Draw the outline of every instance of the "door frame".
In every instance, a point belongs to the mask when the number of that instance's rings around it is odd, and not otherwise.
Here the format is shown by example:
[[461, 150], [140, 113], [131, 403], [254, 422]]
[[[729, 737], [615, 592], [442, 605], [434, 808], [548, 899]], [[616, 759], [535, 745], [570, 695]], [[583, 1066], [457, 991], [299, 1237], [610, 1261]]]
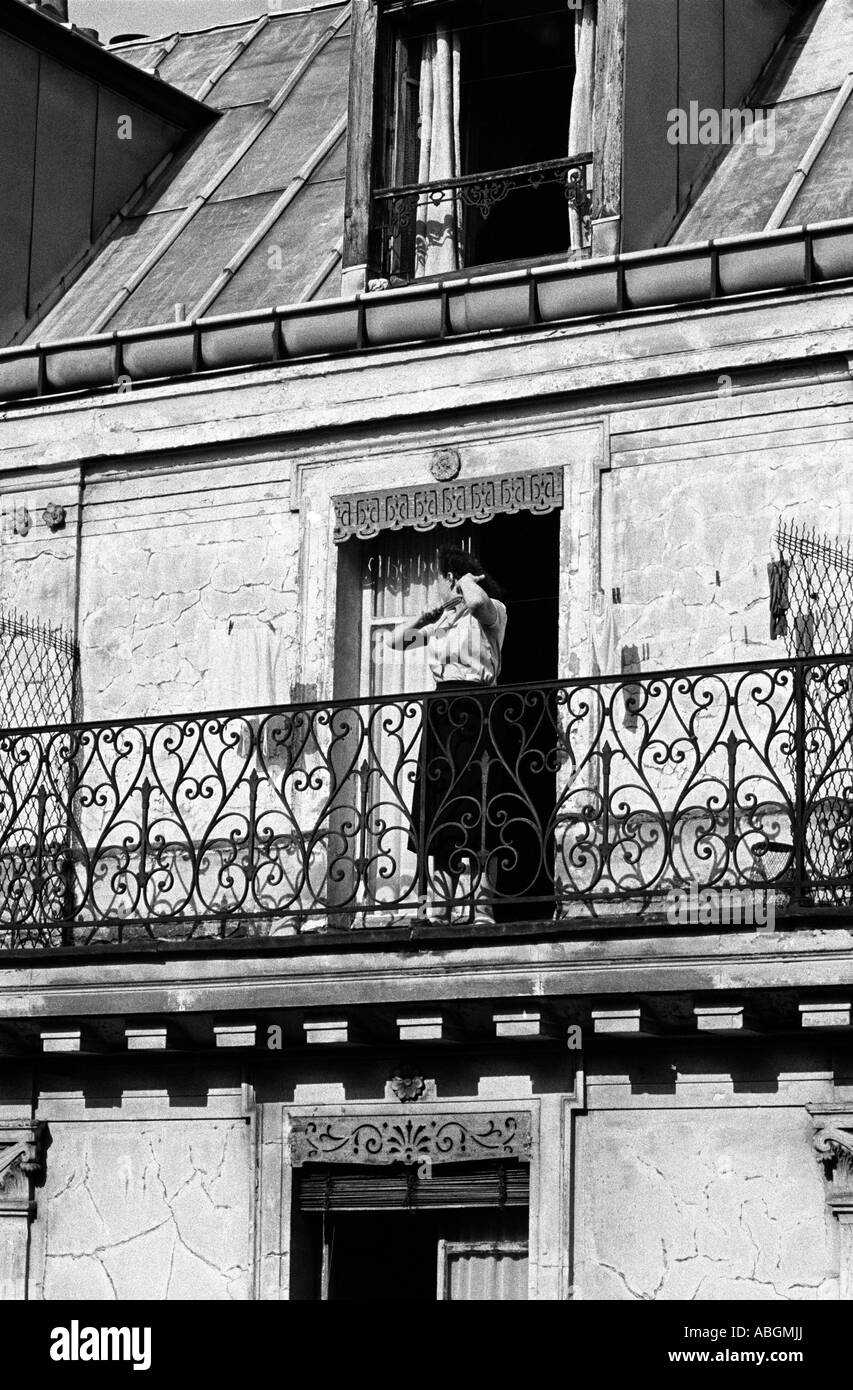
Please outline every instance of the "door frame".
[[259, 1299], [286, 1300], [290, 1297], [290, 1257], [296, 1202], [295, 1170], [291, 1158], [291, 1119], [333, 1122], [342, 1117], [405, 1120], [427, 1119], [450, 1112], [467, 1123], [497, 1110], [529, 1115], [531, 1133], [530, 1166], [528, 1299], [532, 1301], [562, 1301], [571, 1297], [574, 1113], [585, 1106], [585, 1080], [582, 1065], [567, 1053], [567, 1090], [535, 1096], [511, 1094], [483, 1098], [465, 1097], [395, 1105], [388, 1100], [303, 1104], [270, 1101], [260, 1106], [258, 1226], [256, 1236], [255, 1296]]

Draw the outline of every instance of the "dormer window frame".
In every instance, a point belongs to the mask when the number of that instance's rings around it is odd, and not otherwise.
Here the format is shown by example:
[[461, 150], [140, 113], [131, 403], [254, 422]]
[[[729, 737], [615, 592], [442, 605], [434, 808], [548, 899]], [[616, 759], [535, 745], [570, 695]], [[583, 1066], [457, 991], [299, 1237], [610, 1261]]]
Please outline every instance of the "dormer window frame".
[[[399, 81], [395, 32], [401, 16], [443, 14], [464, 9], [466, 0], [354, 0], [348, 138], [349, 139], [342, 284], [344, 294], [366, 290], [371, 283], [376, 286], [493, 272], [499, 265], [537, 264], [567, 258], [572, 254], [567, 234], [565, 251], [543, 254], [521, 252], [511, 258], [411, 274], [398, 274], [400, 267], [389, 263], [387, 221], [381, 228], [382, 215], [392, 220], [392, 237], [409, 238], [405, 256], [411, 261], [412, 230], [405, 231], [419, 189], [423, 198], [425, 185], [401, 177], [413, 161], [409, 153], [397, 147], [393, 183], [389, 181], [389, 91], [394, 89], [387, 76], [395, 69]], [[605, 109], [610, 123], [617, 125], [615, 136], [621, 162], [621, 111], [614, 122], [614, 83], [621, 90], [624, 0], [584, 0], [595, 25], [595, 82], [589, 81], [591, 148], [570, 159], [568, 149], [563, 160], [539, 160], [537, 164], [505, 166], [474, 175], [464, 174], [448, 186], [447, 180], [431, 191], [434, 198], [454, 198], [476, 206], [491, 199], [490, 185], [508, 179], [512, 189], [571, 178], [577, 192], [578, 213], [586, 221], [586, 244], [573, 254], [599, 254], [617, 250], [621, 167], [617, 171], [613, 129], [606, 131], [607, 139], [598, 139]], [[607, 67], [607, 82], [597, 76]], [[601, 162], [595, 152], [597, 146], [603, 149]]]

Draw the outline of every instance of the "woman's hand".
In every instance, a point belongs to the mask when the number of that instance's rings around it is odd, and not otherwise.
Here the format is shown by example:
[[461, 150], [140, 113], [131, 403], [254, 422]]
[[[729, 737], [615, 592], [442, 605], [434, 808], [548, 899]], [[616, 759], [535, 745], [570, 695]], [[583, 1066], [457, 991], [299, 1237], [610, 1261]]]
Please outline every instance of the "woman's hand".
[[425, 645], [428, 639], [423, 629], [435, 620], [435, 615], [429, 611], [425, 611], [416, 619], [406, 619], [391, 631], [386, 633], [384, 638], [386, 646], [393, 650], [404, 651], [413, 647]]
[[413, 625], [414, 628], [421, 629], [438, 621], [444, 611], [444, 605], [440, 605], [433, 609], [424, 610]]
[[493, 626], [497, 619], [497, 612], [492, 601], [478, 582], [484, 578], [482, 574], [476, 577], [470, 574], [465, 574], [458, 580], [457, 589], [470, 612], [486, 627]]

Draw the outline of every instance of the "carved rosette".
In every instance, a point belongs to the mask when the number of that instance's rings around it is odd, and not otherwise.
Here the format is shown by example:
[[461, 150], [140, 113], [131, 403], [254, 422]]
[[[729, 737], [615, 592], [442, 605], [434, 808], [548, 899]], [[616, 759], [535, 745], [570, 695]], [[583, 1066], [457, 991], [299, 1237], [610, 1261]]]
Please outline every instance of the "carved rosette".
[[402, 1119], [395, 1115], [355, 1115], [316, 1119], [294, 1118], [291, 1123], [290, 1144], [291, 1162], [295, 1168], [309, 1162], [361, 1164], [417, 1163], [427, 1158], [432, 1164], [489, 1159], [529, 1159], [531, 1144], [530, 1113], [480, 1113], [462, 1118], [449, 1114], [432, 1114]]
[[447, 447], [435, 451], [430, 463], [430, 471], [435, 479], [441, 482], [451, 481], [457, 477], [461, 470], [461, 458], [458, 448]]
[[397, 1073], [389, 1080], [389, 1087], [392, 1092], [401, 1103], [413, 1102], [423, 1097], [426, 1091], [426, 1080], [421, 1074], [409, 1072], [405, 1074]]
[[45, 1122], [26, 1123], [0, 1122], [0, 1213], [22, 1214], [31, 1211], [32, 1205], [33, 1189], [44, 1181], [47, 1149], [51, 1141]]
[[45, 524], [52, 533], [64, 529], [66, 522], [66, 508], [56, 503], [49, 503], [42, 513], [42, 518]]

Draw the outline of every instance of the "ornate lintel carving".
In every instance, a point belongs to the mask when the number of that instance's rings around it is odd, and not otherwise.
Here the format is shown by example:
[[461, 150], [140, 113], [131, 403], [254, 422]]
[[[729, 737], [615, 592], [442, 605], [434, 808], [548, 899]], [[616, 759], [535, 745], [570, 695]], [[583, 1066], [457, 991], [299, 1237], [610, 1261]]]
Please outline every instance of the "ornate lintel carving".
[[529, 1159], [531, 1145], [531, 1122], [529, 1113], [491, 1112], [461, 1116], [454, 1114], [421, 1114], [403, 1119], [396, 1112], [387, 1114], [368, 1114], [339, 1116], [331, 1118], [293, 1118], [291, 1123], [290, 1150], [292, 1166], [299, 1167], [308, 1162], [363, 1164], [417, 1163], [426, 1158], [433, 1164], [499, 1158]]
[[354, 536], [369, 540], [383, 531], [407, 528], [425, 532], [440, 525], [451, 527], [470, 521], [484, 523], [496, 515], [524, 511], [539, 513], [549, 512], [563, 505], [563, 469], [555, 468], [522, 471], [512, 474], [437, 482], [375, 492], [332, 498], [335, 516], [334, 541], [339, 544]]
[[31, 1122], [0, 1122], [0, 1209], [13, 1210], [26, 1209], [30, 1203], [33, 1187], [41, 1185], [45, 1178], [46, 1153], [51, 1141], [47, 1124], [41, 1121]]

